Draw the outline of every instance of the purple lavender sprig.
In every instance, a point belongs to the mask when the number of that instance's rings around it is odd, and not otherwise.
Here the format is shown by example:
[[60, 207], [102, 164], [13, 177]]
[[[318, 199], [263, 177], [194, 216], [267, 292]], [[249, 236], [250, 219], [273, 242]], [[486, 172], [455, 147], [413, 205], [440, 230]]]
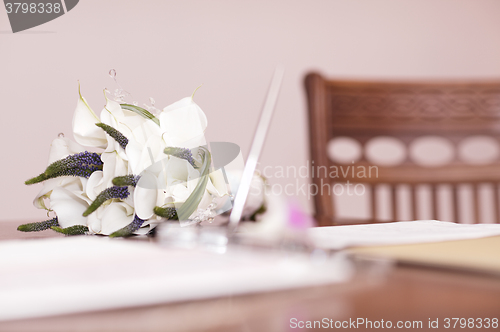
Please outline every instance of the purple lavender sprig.
[[78, 153], [56, 161], [49, 165], [43, 173], [26, 181], [25, 184], [29, 185], [37, 183], [53, 178], [64, 176], [76, 176], [89, 178], [92, 173], [98, 170], [102, 170], [103, 164], [99, 154], [86, 151]]
[[159, 216], [165, 218], [169, 220], [178, 220], [178, 216], [177, 211], [175, 207], [160, 207], [156, 206], [155, 208], [154, 206], [154, 213]]
[[112, 186], [114, 187], [107, 188], [97, 195], [96, 199], [92, 203], [84, 212], [82, 215], [86, 217], [96, 210], [105, 202], [110, 199], [126, 199], [130, 194], [128, 187], [124, 186], [123, 187], [117, 186]]
[[136, 187], [138, 180], [139, 182], [140, 177], [132, 174], [130, 174], [128, 175], [115, 177], [112, 181], [113, 185], [118, 186], [129, 186]]
[[165, 154], [174, 156], [178, 158], [183, 159], [187, 161], [194, 167], [195, 167], [195, 163], [193, 158], [191, 150], [187, 148], [172, 147], [168, 147], [163, 150]]
[[121, 132], [114, 128], [106, 124], [102, 123], [96, 123], [95, 125], [101, 128], [116, 141], [117, 141], [122, 148], [125, 149], [129, 141], [127, 137], [124, 136]]
[[116, 231], [109, 235], [111, 237], [126, 237], [131, 235], [141, 227], [145, 220], [141, 219], [136, 214], [132, 222], [128, 225], [124, 227], [117, 231]]

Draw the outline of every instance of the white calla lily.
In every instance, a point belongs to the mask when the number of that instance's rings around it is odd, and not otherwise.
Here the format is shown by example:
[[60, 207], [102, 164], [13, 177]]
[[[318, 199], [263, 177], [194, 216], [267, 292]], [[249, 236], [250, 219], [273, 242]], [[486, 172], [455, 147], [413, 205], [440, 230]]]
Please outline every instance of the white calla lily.
[[192, 148], [205, 145], [206, 143], [204, 136], [204, 133], [207, 126], [207, 119], [205, 114], [197, 104], [193, 100], [191, 97], [186, 97], [167, 107], [163, 111], [159, 116], [160, 126], [163, 132], [163, 138], [167, 146], [177, 147]]
[[163, 152], [166, 146], [160, 136], [151, 135], [144, 144], [140, 144], [139, 142], [135, 141], [130, 141], [125, 150], [127, 154], [129, 162], [129, 170], [134, 174], [139, 174], [146, 169], [151, 166], [160, 161], [166, 157]]
[[77, 153], [83, 152], [87, 149], [81, 145], [65, 137], [60, 137], [62, 138], [57, 138], [52, 141], [49, 156], [48, 165], [56, 161]]
[[100, 122], [99, 119], [90, 107], [87, 102], [81, 94], [79, 88], [79, 97], [73, 118], [73, 122], [72, 126], [75, 140], [80, 144], [86, 146], [104, 148], [107, 142], [106, 136], [102, 129], [96, 126], [95, 124]]

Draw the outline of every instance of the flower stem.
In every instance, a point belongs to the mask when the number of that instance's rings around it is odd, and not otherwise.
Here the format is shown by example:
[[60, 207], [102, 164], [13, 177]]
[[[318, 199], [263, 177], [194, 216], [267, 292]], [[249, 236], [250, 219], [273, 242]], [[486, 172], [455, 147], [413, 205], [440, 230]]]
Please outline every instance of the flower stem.
[[36, 232], [45, 230], [50, 228], [54, 226], [59, 226], [57, 217], [54, 218], [49, 220], [48, 220], [40, 222], [29, 223], [18, 226], [17, 230], [19, 231], [26, 232]]
[[86, 234], [89, 230], [88, 227], [81, 225], [74, 225], [76, 226], [72, 226], [65, 228], [58, 227], [56, 226], [52, 226], [51, 229], [57, 232], [62, 233], [66, 235], [82, 235]]
[[130, 194], [127, 187], [114, 186], [109, 188], [104, 189], [96, 198], [88, 208], [84, 211], [83, 216], [88, 216], [98, 208], [105, 202], [110, 199], [117, 198], [122, 199], [126, 199]]

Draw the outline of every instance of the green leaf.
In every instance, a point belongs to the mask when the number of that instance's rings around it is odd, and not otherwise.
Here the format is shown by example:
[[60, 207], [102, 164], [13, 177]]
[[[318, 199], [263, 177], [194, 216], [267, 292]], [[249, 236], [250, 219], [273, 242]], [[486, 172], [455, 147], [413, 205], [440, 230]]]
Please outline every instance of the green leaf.
[[202, 158], [202, 164], [200, 168], [200, 179], [197, 184], [195, 188], [191, 194], [181, 207], [177, 209], [178, 219], [181, 220], [187, 220], [192, 213], [197, 209], [204, 195], [210, 171], [211, 163], [211, 157], [210, 153], [207, 148], [203, 147], [199, 147], [199, 152]]
[[153, 114], [146, 110], [140, 107], [134, 105], [126, 104], [120, 104], [123, 110], [124, 109], [129, 110], [144, 117], [153, 121], [154, 122], [158, 125], [160, 125], [160, 123], [159, 121]]
[[54, 226], [59, 226], [57, 217], [54, 218], [49, 220], [48, 220], [40, 222], [29, 223], [18, 226], [17, 230], [19, 231], [26, 232], [36, 232], [45, 230], [50, 228]]
[[88, 227], [81, 225], [70, 226], [72, 227], [63, 228], [55, 226], [52, 226], [51, 229], [57, 232], [67, 235], [81, 235], [85, 234], [89, 231]]

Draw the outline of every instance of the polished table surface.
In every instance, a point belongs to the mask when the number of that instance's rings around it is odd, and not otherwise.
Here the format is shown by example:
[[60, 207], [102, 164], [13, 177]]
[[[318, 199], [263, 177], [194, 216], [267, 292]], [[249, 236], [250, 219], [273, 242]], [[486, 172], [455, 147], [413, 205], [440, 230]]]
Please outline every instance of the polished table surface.
[[[75, 314], [15, 321], [0, 322], [0, 331], [284, 331], [301, 330], [292, 327], [291, 320], [304, 321], [319, 321], [325, 318], [337, 321], [355, 320], [359, 318], [372, 321], [391, 321], [394, 326], [399, 321], [422, 321], [422, 327], [417, 330], [444, 330], [445, 318], [500, 318], [500, 277], [411, 266], [390, 266], [383, 264], [367, 267], [360, 266], [356, 276], [349, 282], [318, 287], [240, 296], [231, 296], [207, 300]], [[15, 231], [18, 223], [0, 222], [0, 240], [37, 238], [62, 235], [49, 231], [37, 233], [23, 233]], [[439, 320], [440, 329], [428, 329], [429, 320]]]

